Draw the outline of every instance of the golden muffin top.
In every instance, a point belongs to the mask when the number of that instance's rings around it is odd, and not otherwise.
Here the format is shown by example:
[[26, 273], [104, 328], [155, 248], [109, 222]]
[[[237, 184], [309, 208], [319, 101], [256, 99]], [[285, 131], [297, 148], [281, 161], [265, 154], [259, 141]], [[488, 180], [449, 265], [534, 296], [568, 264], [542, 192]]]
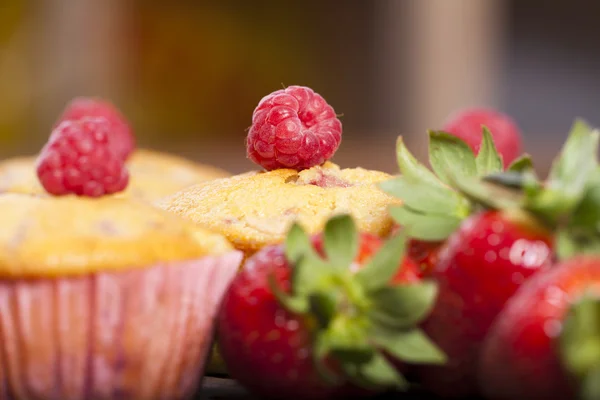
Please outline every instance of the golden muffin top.
[[[130, 183], [125, 191], [114, 196], [130, 196], [147, 201], [154, 201], [174, 193], [191, 185], [208, 180], [225, 177], [231, 175], [225, 171], [215, 167], [198, 164], [184, 158], [170, 154], [143, 149], [138, 149], [132, 155], [127, 164], [130, 175]], [[0, 192], [24, 193], [29, 194], [46, 194], [36, 176], [35, 167], [35, 156], [11, 158], [0, 162]]]
[[174, 195], [155, 203], [158, 207], [191, 220], [201, 226], [223, 234], [239, 249], [250, 254], [266, 245], [281, 242], [293, 221], [298, 221], [310, 234], [319, 232], [332, 214], [349, 213], [353, 216], [360, 230], [379, 235], [387, 234], [393, 224], [387, 212], [388, 206], [400, 203], [396, 199], [379, 190], [375, 183], [390, 179], [390, 175], [382, 172], [366, 170], [361, 168], [341, 169], [330, 161], [323, 165], [299, 172], [291, 169], [281, 169], [268, 172], [252, 172], [199, 184], [185, 189]]
[[11, 278], [51, 277], [83, 274], [101, 271], [111, 271], [146, 267], [162, 262], [192, 260], [211, 254], [221, 254], [233, 249], [223, 236], [206, 231], [185, 220], [140, 201], [111, 197], [95, 199], [71, 196], [57, 197], [39, 197], [30, 194], [0, 194], [0, 209], [2, 213], [0, 220], [0, 276]]

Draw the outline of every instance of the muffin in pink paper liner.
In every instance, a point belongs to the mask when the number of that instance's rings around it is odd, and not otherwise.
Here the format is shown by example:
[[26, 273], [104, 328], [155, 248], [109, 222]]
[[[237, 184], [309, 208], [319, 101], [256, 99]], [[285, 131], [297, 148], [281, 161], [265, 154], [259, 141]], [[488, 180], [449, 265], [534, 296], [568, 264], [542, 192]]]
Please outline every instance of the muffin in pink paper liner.
[[[151, 202], [173, 194], [189, 186], [202, 182], [229, 176], [229, 173], [219, 168], [209, 165], [197, 163], [182, 157], [164, 152], [142, 149], [135, 149], [127, 163], [130, 175], [129, 187], [114, 196], [119, 197], [130, 197], [140, 200]], [[4, 192], [47, 195], [36, 175], [36, 156], [20, 156], [0, 161], [0, 192]]]
[[0, 399], [183, 399], [191, 397], [198, 387], [214, 336], [214, 321], [223, 295], [243, 258], [222, 236], [208, 232], [144, 203], [115, 198], [87, 199], [70, 197], [46, 198], [16, 194], [0, 195], [0, 206], [3, 216], [0, 226]]

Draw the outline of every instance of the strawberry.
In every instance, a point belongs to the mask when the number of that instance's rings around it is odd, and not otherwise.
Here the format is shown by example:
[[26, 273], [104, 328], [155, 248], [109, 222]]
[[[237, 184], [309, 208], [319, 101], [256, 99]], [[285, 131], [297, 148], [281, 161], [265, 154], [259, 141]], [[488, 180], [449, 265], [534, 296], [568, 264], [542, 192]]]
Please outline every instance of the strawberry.
[[522, 286], [510, 300], [493, 325], [483, 347], [480, 372], [481, 387], [487, 398], [500, 400], [507, 399], [600, 399], [600, 258], [596, 256], [579, 256], [570, 259], [534, 277]]
[[482, 140], [480, 133], [483, 126], [490, 130], [497, 148], [503, 159], [504, 166], [508, 166], [520, 154], [522, 146], [522, 139], [520, 131], [515, 122], [507, 115], [498, 111], [488, 108], [468, 108], [459, 111], [450, 116], [446, 122], [442, 125], [442, 130], [460, 138], [465, 141], [474, 152], [478, 152]]
[[[392, 232], [402, 229], [410, 238], [408, 245], [408, 253], [421, 267], [426, 275], [432, 270], [437, 261], [439, 251], [445, 241], [476, 208], [476, 204], [470, 198], [454, 188], [447, 173], [449, 169], [445, 163], [450, 162], [463, 173], [470, 177], [483, 177], [496, 173], [502, 172], [502, 161], [496, 149], [490, 132], [484, 128], [482, 132], [482, 140], [480, 152], [476, 157], [467, 144], [461, 139], [443, 132], [429, 132], [429, 158], [434, 170], [430, 171], [426, 166], [418, 162], [403, 143], [402, 137], [398, 138], [396, 150], [401, 175], [380, 184], [380, 188], [391, 195], [400, 198], [403, 202], [402, 206], [393, 207], [389, 212], [398, 224]], [[510, 167], [510, 171], [527, 169], [529, 158], [525, 154]], [[457, 159], [447, 160], [448, 154], [455, 154]]]
[[434, 309], [423, 325], [423, 329], [448, 356], [446, 365], [419, 368], [421, 383], [429, 390], [445, 397], [461, 397], [478, 394], [476, 374], [481, 345], [494, 319], [521, 284], [538, 271], [548, 268], [553, 260], [556, 244], [561, 256], [573, 251], [580, 242], [574, 233], [580, 231], [581, 226], [571, 226], [586, 196], [586, 191], [597, 169], [598, 134], [581, 121], [576, 121], [560, 155], [554, 163], [546, 182], [540, 183], [533, 172], [527, 157], [519, 159], [504, 173], [489, 133], [484, 130], [482, 148], [476, 157], [461, 140], [444, 133], [430, 132], [430, 161], [436, 174], [416, 162], [399, 140], [398, 157], [403, 175], [383, 184], [382, 188], [404, 200], [403, 205], [392, 209], [391, 213], [413, 239], [445, 241], [439, 252], [437, 264], [430, 275], [439, 285], [439, 292]]
[[363, 396], [386, 389], [406, 389], [409, 385], [395, 366], [398, 362], [425, 363], [442, 363], [445, 358], [416, 325], [427, 316], [436, 294], [436, 284], [419, 279], [417, 267], [404, 259], [404, 236], [398, 235], [384, 243], [372, 236], [358, 233], [350, 216], [337, 216], [327, 222], [322, 236], [311, 241], [299, 225], [293, 225], [284, 244], [266, 247], [247, 260], [245, 266], [232, 283], [224, 299], [218, 323], [218, 345], [231, 376], [261, 398], [286, 399], [325, 399], [343, 396]]
[[437, 263], [439, 252], [444, 242], [436, 241], [435, 242], [412, 239], [408, 241], [407, 252], [409, 258], [419, 265], [421, 272], [423, 276], [429, 276]]
[[[406, 250], [408, 258], [419, 266], [420, 273], [424, 277], [429, 276], [435, 265], [436, 265], [439, 251], [444, 241], [425, 241], [412, 238], [408, 241]], [[401, 232], [402, 227], [396, 223], [391, 230], [389, 235], [392, 236], [400, 232]]]
[[551, 263], [552, 236], [548, 230], [539, 226], [536, 221], [525, 215], [514, 215], [508, 212], [491, 210], [476, 214], [466, 220], [456, 232], [451, 235], [440, 254], [438, 263], [430, 276], [439, 283], [439, 296], [432, 312], [423, 327], [433, 340], [445, 351], [449, 358], [447, 365], [438, 367], [425, 367], [420, 370], [420, 380], [423, 385], [439, 395], [457, 397], [476, 394], [475, 376], [480, 345], [487, 333], [489, 327], [506, 302], [521, 284], [537, 271], [548, 267]]
[[[360, 232], [359, 249], [354, 261], [353, 268], [360, 268], [376, 253], [380, 250], [384, 242], [378, 236], [364, 232]], [[423, 275], [417, 264], [409, 255], [403, 258], [401, 266], [391, 280], [391, 283], [396, 284], [419, 282]], [[322, 235], [316, 235], [311, 240], [314, 248], [321, 257], [326, 257]]]

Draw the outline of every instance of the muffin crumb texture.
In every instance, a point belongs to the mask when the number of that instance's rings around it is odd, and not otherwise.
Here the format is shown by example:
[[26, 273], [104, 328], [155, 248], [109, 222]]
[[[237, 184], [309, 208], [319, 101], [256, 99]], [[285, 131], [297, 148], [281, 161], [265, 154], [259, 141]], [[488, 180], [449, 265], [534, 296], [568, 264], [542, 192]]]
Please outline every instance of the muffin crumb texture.
[[0, 278], [27, 278], [63, 276], [141, 268], [160, 263], [198, 259], [204, 256], [222, 254], [233, 249], [223, 236], [208, 232], [186, 221], [157, 209], [146, 203], [111, 197], [96, 199], [77, 198], [73, 196], [59, 197], [42, 197], [20, 194], [3, 194], [0, 198], [0, 210], [4, 210], [0, 232]]
[[[147, 201], [155, 201], [189, 186], [208, 180], [231, 176], [228, 172], [216, 167], [200, 164], [172, 154], [145, 149], [136, 149], [131, 156], [127, 164], [130, 176], [129, 186], [123, 191], [112, 196], [119, 197], [131, 197]], [[36, 177], [36, 161], [34, 156], [21, 156], [0, 161], [0, 192], [48, 195]]]
[[283, 241], [288, 227], [296, 220], [311, 234], [319, 232], [328, 218], [333, 214], [349, 213], [353, 215], [360, 230], [379, 235], [385, 235], [391, 228], [392, 222], [387, 212], [388, 207], [393, 204], [399, 204], [399, 200], [380, 191], [374, 184], [392, 178], [387, 173], [359, 168], [341, 169], [330, 161], [323, 165], [298, 172], [291, 169], [280, 169], [267, 172], [252, 172], [195, 185], [155, 204], [161, 208], [191, 220], [201, 226], [223, 234], [239, 249], [249, 255], [265, 245]]

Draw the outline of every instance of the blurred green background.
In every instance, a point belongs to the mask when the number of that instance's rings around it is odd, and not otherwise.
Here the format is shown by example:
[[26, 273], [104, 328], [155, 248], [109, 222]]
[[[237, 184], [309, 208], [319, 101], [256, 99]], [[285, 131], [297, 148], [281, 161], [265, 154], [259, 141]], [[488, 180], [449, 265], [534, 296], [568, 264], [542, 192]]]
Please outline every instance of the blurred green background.
[[323, 95], [343, 118], [345, 138], [335, 160], [344, 166], [359, 165], [395, 172], [393, 148], [396, 135], [404, 134], [417, 155], [424, 156], [426, 128], [437, 128], [452, 111], [468, 105], [491, 105], [512, 114], [525, 132], [526, 147], [538, 160], [539, 169], [546, 170], [575, 115], [598, 123], [600, 57], [595, 50], [600, 43], [600, 28], [593, 22], [600, 8], [596, 1], [410, 0], [280, 2], [276, 1], [237, 1], [49, 0], [1, 0], [0, 13], [0, 157], [34, 153], [43, 145], [55, 118], [69, 99], [82, 94], [110, 98], [130, 119], [141, 145], [171, 151], [238, 172], [253, 167], [245, 158], [244, 139], [254, 106], [263, 96], [285, 85], [308, 85]]

